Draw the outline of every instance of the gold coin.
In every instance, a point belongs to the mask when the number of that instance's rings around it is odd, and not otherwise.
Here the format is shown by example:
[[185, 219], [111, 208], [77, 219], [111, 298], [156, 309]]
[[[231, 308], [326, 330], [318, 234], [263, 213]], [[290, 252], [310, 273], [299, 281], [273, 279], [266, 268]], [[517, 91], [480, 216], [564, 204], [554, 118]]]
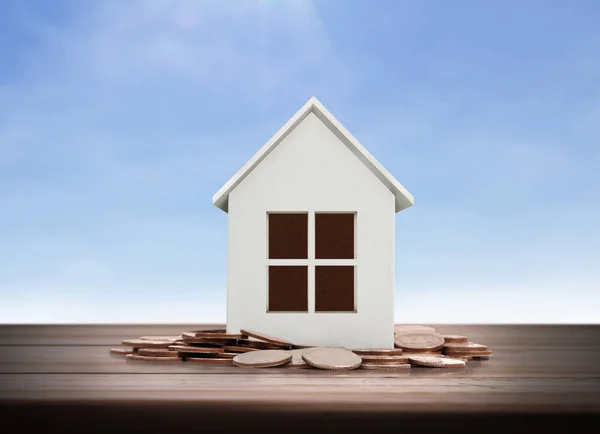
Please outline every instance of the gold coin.
[[396, 335], [395, 340], [395, 344], [400, 348], [407, 351], [420, 351], [425, 350], [434, 351], [440, 349], [444, 346], [444, 339], [442, 335], [430, 332], [415, 331]]
[[290, 352], [283, 350], [258, 350], [260, 351], [255, 351], [237, 354], [233, 359], [233, 364], [240, 367], [254, 367], [261, 368], [278, 366], [287, 363], [292, 359], [292, 355]]
[[410, 362], [416, 365], [429, 367], [442, 368], [460, 368], [466, 365], [466, 361], [450, 358], [423, 357], [414, 356], [416, 357], [410, 357]]
[[356, 369], [362, 364], [362, 358], [351, 351], [343, 348], [319, 347], [313, 348], [305, 349], [302, 358], [307, 364], [318, 369], [333, 370], [351, 370]]

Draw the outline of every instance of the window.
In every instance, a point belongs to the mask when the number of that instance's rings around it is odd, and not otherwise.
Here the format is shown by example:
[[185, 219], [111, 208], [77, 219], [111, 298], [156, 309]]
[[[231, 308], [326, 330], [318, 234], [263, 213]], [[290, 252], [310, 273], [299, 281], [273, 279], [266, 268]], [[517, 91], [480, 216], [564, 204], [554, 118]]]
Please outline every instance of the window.
[[[268, 213], [268, 220], [268, 298], [267, 312], [308, 312], [308, 268], [306, 262], [308, 255], [308, 213]], [[304, 260], [304, 264], [299, 263], [298, 260]]]
[[269, 266], [269, 274], [268, 278], [269, 286], [269, 293], [268, 310], [272, 312], [308, 312], [307, 281], [307, 266]]
[[347, 213], [318, 212], [314, 213], [267, 213], [268, 241], [267, 265], [268, 295], [267, 312], [356, 312], [356, 242], [355, 237], [356, 213]]

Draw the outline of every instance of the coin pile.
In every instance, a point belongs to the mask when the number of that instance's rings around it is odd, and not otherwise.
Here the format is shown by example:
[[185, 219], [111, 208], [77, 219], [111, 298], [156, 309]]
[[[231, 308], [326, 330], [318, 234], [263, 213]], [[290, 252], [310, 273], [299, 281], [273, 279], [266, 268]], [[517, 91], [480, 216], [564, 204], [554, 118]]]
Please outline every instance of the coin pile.
[[296, 345], [289, 341], [242, 328], [239, 333], [227, 333], [225, 329], [189, 331], [177, 336], [147, 336], [122, 341], [123, 347], [113, 348], [109, 351], [114, 354], [125, 355], [127, 360], [154, 362], [180, 362], [229, 365], [233, 366], [262, 368], [273, 367], [300, 368], [312, 368], [328, 370], [351, 370], [359, 368], [370, 370], [391, 371], [408, 369], [412, 367], [457, 368], [464, 367], [468, 361], [475, 358], [488, 359], [493, 353], [487, 346], [472, 342], [465, 336], [439, 334], [432, 326], [396, 326], [394, 332], [394, 348], [382, 348], [348, 349], [340, 347], [309, 347]]

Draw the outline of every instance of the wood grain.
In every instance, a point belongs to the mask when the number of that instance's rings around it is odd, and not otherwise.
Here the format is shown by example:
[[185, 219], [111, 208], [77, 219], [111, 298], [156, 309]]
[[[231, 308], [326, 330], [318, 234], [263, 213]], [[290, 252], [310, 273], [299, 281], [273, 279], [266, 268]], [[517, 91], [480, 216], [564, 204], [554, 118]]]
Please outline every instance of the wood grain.
[[[406, 372], [386, 372], [362, 370], [339, 372], [277, 368], [258, 369], [179, 363], [160, 364], [128, 361], [122, 356], [110, 354], [109, 349], [119, 345], [122, 340], [147, 335], [176, 335], [185, 331], [222, 327], [221, 324], [183, 325], [0, 325], [0, 408], [11, 408], [11, 412], [20, 405], [61, 406], [101, 403], [106, 406], [144, 406], [162, 402], [170, 408], [187, 408], [185, 403], [194, 403], [193, 412], [219, 407], [226, 413], [234, 409], [262, 408], [267, 415], [275, 411], [305, 413], [329, 411], [376, 414], [382, 412], [411, 415], [419, 413], [454, 414], [475, 413], [487, 414], [511, 412], [515, 414], [600, 414], [600, 326], [462, 325], [434, 325], [440, 333], [467, 335], [472, 341], [488, 345], [494, 354], [489, 361], [469, 361], [465, 369], [412, 368]], [[182, 407], [173, 407], [174, 403], [181, 403]], [[57, 412], [48, 410], [49, 417]]]

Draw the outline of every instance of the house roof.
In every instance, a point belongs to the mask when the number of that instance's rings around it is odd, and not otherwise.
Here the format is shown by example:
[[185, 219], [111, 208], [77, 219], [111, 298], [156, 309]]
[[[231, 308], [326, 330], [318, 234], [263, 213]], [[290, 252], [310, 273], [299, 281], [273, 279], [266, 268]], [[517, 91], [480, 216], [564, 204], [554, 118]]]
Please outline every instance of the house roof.
[[316, 98], [312, 97], [268, 142], [264, 144], [244, 166], [213, 196], [213, 204], [224, 211], [228, 211], [228, 198], [230, 193], [286, 138], [310, 113], [314, 113], [363, 163], [395, 196], [395, 211], [398, 212], [409, 207], [414, 204], [414, 198], [344, 127]]

